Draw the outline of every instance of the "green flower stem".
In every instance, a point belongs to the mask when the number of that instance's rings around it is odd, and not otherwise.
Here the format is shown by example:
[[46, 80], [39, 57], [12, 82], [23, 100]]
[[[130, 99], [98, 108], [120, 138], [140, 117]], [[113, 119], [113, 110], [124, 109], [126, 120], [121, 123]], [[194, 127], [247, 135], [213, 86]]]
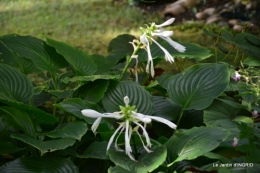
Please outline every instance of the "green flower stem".
[[217, 46], [219, 39], [219, 35], [222, 33], [219, 32], [216, 42], [214, 43], [215, 51], [215, 59], [216, 63], [218, 60], [217, 56], [218, 56], [217, 50]]
[[179, 124], [182, 117], [184, 111], [182, 110], [179, 116], [179, 118], [177, 122], [177, 128]]
[[66, 118], [67, 117], [67, 113], [65, 113], [62, 117], [61, 119], [60, 117], [60, 121], [59, 124], [62, 124]]
[[245, 60], [246, 56], [243, 52], [241, 60], [243, 62]]
[[[53, 116], [56, 116], [56, 108], [57, 107], [53, 106]], [[54, 100], [53, 105], [56, 104], [58, 99], [55, 97]]]
[[119, 79], [119, 80], [123, 80], [122, 79], [126, 72], [132, 60], [132, 56], [136, 55], [136, 54], [139, 49], [141, 45], [141, 43], [138, 43], [138, 44], [133, 53], [130, 57], [131, 58], [127, 58], [127, 61], [122, 73]]
[[232, 51], [235, 47], [235, 45], [233, 45], [233, 46], [223, 59], [222, 61], [224, 61]]
[[185, 69], [182, 63], [176, 58], [175, 59], [176, 63], [180, 72], [182, 72], [184, 69], [185, 71]]
[[238, 56], [239, 50], [237, 50], [236, 55], [234, 60], [234, 64], [235, 63]]
[[151, 74], [146, 74], [141, 84], [142, 84], [143, 87], [148, 79], [149, 79], [150, 75]]
[[[53, 75], [51, 73], [51, 77], [54, 85], [55, 90], [59, 89], [58, 88], [58, 86], [56, 80], [55, 80]], [[53, 116], [56, 116], [56, 108], [57, 107], [53, 106]], [[55, 97], [54, 100], [53, 105], [56, 104], [58, 99]]]

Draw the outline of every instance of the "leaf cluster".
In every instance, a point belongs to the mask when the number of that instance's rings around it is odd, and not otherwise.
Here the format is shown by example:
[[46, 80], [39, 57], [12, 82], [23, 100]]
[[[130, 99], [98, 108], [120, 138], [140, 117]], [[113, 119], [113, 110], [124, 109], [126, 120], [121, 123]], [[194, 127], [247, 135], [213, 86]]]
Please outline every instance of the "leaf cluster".
[[[144, 71], [147, 60], [146, 50], [137, 51], [139, 64], [136, 68], [134, 61], [130, 63], [126, 73], [121, 74], [134, 50], [130, 42], [137, 38], [131, 35], [120, 35], [111, 41], [108, 48], [109, 55], [105, 57], [97, 54], [90, 55], [67, 44], [48, 38], [44, 41], [31, 36], [5, 35], [0, 37], [0, 151], [1, 155], [0, 164], [0, 173], [21, 172], [31, 173], [50, 172], [76, 173], [81, 172], [139, 173], [152, 172], [184, 172], [190, 168], [200, 171], [217, 171], [221, 172], [236, 171], [233, 167], [213, 167], [217, 164], [254, 163], [254, 167], [242, 167], [243, 172], [260, 171], [259, 156], [260, 150], [259, 119], [252, 114], [253, 110], [260, 111], [259, 94], [260, 39], [253, 35], [246, 33], [233, 34], [226, 30], [222, 30], [217, 33], [204, 29], [205, 33], [214, 39], [215, 50], [211, 50], [192, 43], [182, 43], [186, 48], [186, 52], [180, 53], [161, 40], [157, 40], [174, 58], [179, 71], [173, 74], [158, 74], [154, 80]], [[143, 149], [141, 140], [136, 134], [132, 136], [131, 144], [134, 149], [133, 153], [138, 161], [133, 161], [126, 156], [124, 152], [119, 152], [112, 146], [107, 152], [107, 144], [118, 125], [116, 120], [108, 119], [103, 119], [98, 129], [98, 133], [94, 134], [89, 130], [95, 119], [82, 116], [81, 109], [92, 109], [101, 113], [121, 111], [119, 106], [124, 106], [123, 99], [126, 95], [131, 99], [129, 105], [135, 106], [138, 112], [146, 115], [159, 116], [169, 120], [177, 124], [177, 130], [173, 130], [161, 123], [155, 122], [148, 124], [147, 129], [153, 145], [151, 149], [153, 153], [148, 153]], [[155, 65], [164, 59], [164, 53], [154, 45], [150, 45]], [[238, 70], [243, 75], [241, 81], [233, 81], [234, 70]], [[118, 139], [119, 147], [124, 147], [123, 133]], [[232, 146], [234, 137], [239, 139], [237, 146]], [[137, 70], [139, 82], [135, 82], [135, 71]]]

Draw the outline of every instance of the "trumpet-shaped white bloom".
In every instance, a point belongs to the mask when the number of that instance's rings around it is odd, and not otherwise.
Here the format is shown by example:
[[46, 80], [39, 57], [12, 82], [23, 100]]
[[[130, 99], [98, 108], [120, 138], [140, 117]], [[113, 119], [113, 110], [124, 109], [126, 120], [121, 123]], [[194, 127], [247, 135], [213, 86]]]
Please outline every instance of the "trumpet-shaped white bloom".
[[166, 41], [174, 48], [178, 51], [181, 52], [185, 52], [186, 50], [186, 48], [173, 40], [169, 37], [173, 35], [173, 31], [166, 31], [162, 29], [162, 27], [167, 26], [173, 23], [175, 19], [176, 18], [172, 18], [160, 25], [155, 25], [157, 24], [153, 23], [145, 29], [145, 28], [140, 27], [143, 33], [141, 37], [140, 38], [140, 42], [142, 42], [145, 46], [146, 50], [148, 54], [148, 60], [146, 68], [146, 72], [149, 73], [149, 67], [150, 69], [150, 73], [153, 78], [154, 76], [154, 69], [151, 52], [150, 47], [150, 42], [153, 42], [164, 52], [166, 61], [168, 61], [171, 63], [175, 62], [174, 61], [174, 59], [168, 51], [164, 48], [157, 42], [151, 37], [156, 36], [157, 36]]
[[[125, 152], [129, 157], [131, 160], [135, 160], [132, 155], [132, 149], [130, 145], [131, 134], [132, 135], [135, 131], [140, 138], [144, 148], [148, 153], [153, 152], [147, 147], [151, 147], [151, 144], [149, 136], [145, 128], [147, 123], [148, 124], [153, 120], [163, 123], [167, 125], [172, 129], [176, 129], [176, 125], [170, 121], [160, 117], [154, 116], [145, 115], [137, 112], [135, 108], [135, 106], [130, 106], [129, 104], [129, 100], [128, 96], [125, 96], [123, 100], [124, 100], [125, 106], [119, 106], [121, 110], [120, 112], [108, 113], [106, 113], [102, 114], [96, 111], [89, 109], [85, 109], [81, 111], [84, 116], [92, 118], [97, 118], [93, 124], [91, 129], [95, 133], [100, 123], [102, 118], [114, 118], [122, 121], [118, 122], [119, 126], [115, 131], [111, 137], [108, 143], [107, 150], [108, 150], [113, 142], [115, 137], [118, 132], [119, 134], [115, 140], [115, 146], [116, 150], [121, 151], [123, 150], [119, 148], [117, 144], [117, 140], [121, 133], [125, 130]], [[146, 146], [142, 139], [140, 133], [137, 131], [140, 127], [143, 132], [143, 134], [146, 140]], [[132, 125], [136, 125], [133, 129]], [[142, 124], [143, 122], [144, 126]]]

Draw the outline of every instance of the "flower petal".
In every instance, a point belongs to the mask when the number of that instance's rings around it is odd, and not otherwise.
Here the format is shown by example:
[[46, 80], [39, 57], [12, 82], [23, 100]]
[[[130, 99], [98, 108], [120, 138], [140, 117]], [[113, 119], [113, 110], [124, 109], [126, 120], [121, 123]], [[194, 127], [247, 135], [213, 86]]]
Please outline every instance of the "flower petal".
[[169, 37], [173, 35], [173, 31], [162, 31], [158, 32], [154, 32], [153, 31], [152, 36], [158, 36]]
[[108, 113], [102, 114], [94, 110], [90, 109], [85, 109], [81, 111], [82, 115], [90, 118], [96, 118], [100, 117], [109, 118], [114, 118], [118, 119], [122, 118], [119, 113], [119, 112], [112, 113]]
[[133, 122], [140, 127], [141, 127], [141, 128], [143, 131], [143, 133], [146, 139], [147, 146], [151, 147], [151, 144], [149, 136], [146, 130], [142, 125], [137, 122]]
[[120, 125], [113, 134], [110, 138], [109, 142], [107, 146], [107, 151], [109, 149], [113, 141], [116, 134], [125, 124], [126, 123], [121, 123]]
[[152, 57], [150, 48], [150, 44], [145, 34], [143, 34], [140, 38], [140, 40], [141, 42], [146, 44], [147, 51], [148, 55], [148, 59], [146, 68], [146, 72], [149, 73], [149, 67], [151, 63], [150, 72], [151, 76], [154, 77], [155, 72], [154, 71], [154, 67]]
[[162, 47], [159, 43], [152, 38], [151, 38], [154, 43], [156, 43], [165, 54], [165, 58], [167, 62], [168, 61], [171, 63], [175, 62], [174, 61], [174, 59], [166, 49]]
[[93, 132], [94, 133], [95, 133], [101, 121], [102, 117], [98, 117], [93, 124], [91, 128]]
[[136, 161], [131, 154], [131, 153], [126, 154], [128, 155], [131, 160]]
[[167, 26], [173, 23], [175, 19], [176, 18], [170, 18], [170, 19], [159, 25], [154, 25], [158, 28], [163, 27], [163, 26]]
[[132, 111], [132, 115], [134, 118], [139, 120], [146, 124], [151, 122], [151, 118], [149, 118], [140, 113], [135, 113], [137, 112]]
[[132, 133], [131, 132], [129, 125], [129, 121], [127, 120], [126, 120], [125, 124], [126, 128], [125, 126], [126, 129], [125, 134], [125, 151], [127, 155], [128, 155], [131, 160], [135, 161], [135, 160], [131, 154], [132, 150], [130, 144], [130, 136], [128, 136]]
[[[154, 71], [154, 67], [152, 57], [150, 48], [149, 43], [148, 41], [147, 51], [148, 55], [148, 60], [146, 70], [147, 73], [149, 73], [149, 65], [150, 67], [150, 73], [153, 78], [155, 73]], [[148, 64], [152, 63], [151, 64], [151, 65]]]
[[119, 114], [123, 113], [121, 111], [120, 112], [106, 113], [102, 114], [105, 115], [102, 117], [107, 118], [112, 118], [119, 119], [124, 118]]
[[94, 110], [90, 109], [85, 109], [81, 111], [82, 115], [86, 116], [87, 117], [93, 118], [104, 117], [104, 115]]
[[121, 152], [125, 150], [122, 150], [119, 146], [118, 148], [117, 141], [118, 139], [121, 134], [125, 128], [124, 127], [122, 128], [121, 129], [118, 136], [117, 137], [115, 141], [115, 148], [117, 151], [121, 151]]
[[129, 120], [126, 120], [125, 125], [126, 126], [125, 129], [126, 127], [125, 134], [125, 150], [126, 154], [131, 153], [129, 152], [133, 152], [132, 151], [130, 144], [129, 131]]
[[148, 117], [152, 119], [165, 124], [169, 126], [170, 128], [174, 129], [178, 128], [177, 127], [175, 124], [168, 120], [161, 117], [156, 116], [152, 116], [146, 115]]
[[140, 42], [148, 44], [147, 43], [146, 39], [147, 41], [146, 34], [145, 32], [141, 37], [140, 35]]
[[174, 41], [169, 37], [165, 37], [159, 36], [161, 38], [168, 42], [168, 43], [178, 51], [181, 52], [185, 52], [186, 50], [186, 48], [180, 44]]
[[128, 106], [129, 104], [129, 97], [127, 96], [125, 96], [124, 99], [125, 106]]
[[141, 140], [142, 143], [145, 150], [149, 153], [154, 152], [150, 150], [149, 151], [148, 147], [145, 146], [141, 136], [139, 132], [137, 130], [134, 132], [136, 132]]

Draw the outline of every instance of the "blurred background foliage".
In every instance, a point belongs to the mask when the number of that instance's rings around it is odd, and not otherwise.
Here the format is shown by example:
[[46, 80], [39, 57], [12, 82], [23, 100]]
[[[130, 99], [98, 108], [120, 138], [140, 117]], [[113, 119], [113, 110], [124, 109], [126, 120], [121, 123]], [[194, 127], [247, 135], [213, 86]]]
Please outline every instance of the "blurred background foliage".
[[149, 13], [149, 15], [143, 13], [142, 9], [131, 6], [126, 2], [119, 2], [108, 0], [0, 0], [0, 19], [1, 35], [15, 33], [21, 35], [31, 35], [43, 39], [47, 37], [68, 43], [76, 47], [84, 50], [90, 53], [94, 53], [107, 54], [107, 47], [110, 40], [120, 34], [128, 33], [136, 35], [140, 26], [150, 22], [162, 22], [163, 20], [158, 13]]

